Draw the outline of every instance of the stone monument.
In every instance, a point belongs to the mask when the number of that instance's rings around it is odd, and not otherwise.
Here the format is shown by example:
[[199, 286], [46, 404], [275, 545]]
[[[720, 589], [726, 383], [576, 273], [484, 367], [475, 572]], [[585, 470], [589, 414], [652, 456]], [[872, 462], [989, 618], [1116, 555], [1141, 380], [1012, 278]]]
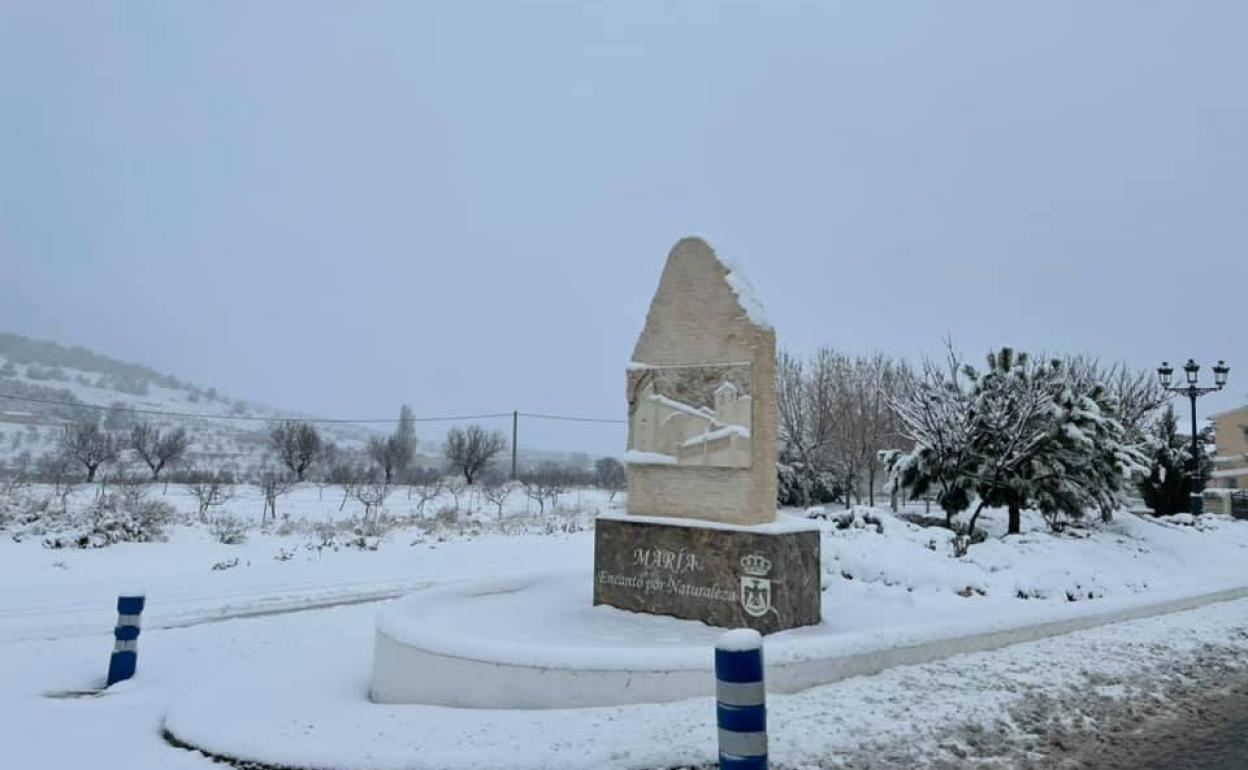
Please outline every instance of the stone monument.
[[629, 420], [627, 515], [602, 515], [596, 523], [594, 603], [690, 619], [727, 627], [747, 626], [766, 633], [820, 622], [819, 530], [811, 522], [777, 520], [775, 334], [744, 276], [724, 264], [703, 240], [686, 237], [672, 248], [627, 372]]

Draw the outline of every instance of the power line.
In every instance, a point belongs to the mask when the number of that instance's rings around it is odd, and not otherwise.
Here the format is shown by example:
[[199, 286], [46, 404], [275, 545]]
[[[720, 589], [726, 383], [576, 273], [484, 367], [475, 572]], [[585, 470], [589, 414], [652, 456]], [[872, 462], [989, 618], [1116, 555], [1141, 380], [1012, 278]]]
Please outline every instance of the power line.
[[537, 419], [592, 423], [623, 424], [628, 421], [624, 419], [596, 418], [528, 413], [520, 412], [518, 416]]
[[[0, 393], [0, 398], [22, 402], [78, 409], [89, 409], [185, 419], [255, 422], [270, 422], [292, 419], [313, 424], [395, 424], [399, 422], [399, 418], [361, 418], [357, 419], [337, 418], [294, 418], [239, 415], [203, 414], [131, 407], [111, 406], [19, 396]], [[514, 417], [512, 412], [415, 417], [411, 421], [421, 423], [497, 419]], [[621, 424], [627, 421], [622, 419], [596, 418], [519, 412], [519, 416], [536, 419], [609, 424]]]

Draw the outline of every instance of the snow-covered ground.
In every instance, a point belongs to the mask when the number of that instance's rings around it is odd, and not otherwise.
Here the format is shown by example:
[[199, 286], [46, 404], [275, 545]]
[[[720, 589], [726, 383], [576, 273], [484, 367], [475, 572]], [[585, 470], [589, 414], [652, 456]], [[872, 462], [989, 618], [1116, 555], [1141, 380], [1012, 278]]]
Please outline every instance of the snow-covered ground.
[[[593, 515], [624, 503], [593, 489], [568, 492], [552, 514], [515, 493], [500, 516], [488, 503], [463, 495], [455, 516], [450, 496], [419, 506], [401, 490], [387, 504], [392, 526], [378, 540], [356, 535], [361, 507], [350, 501], [340, 512], [341, 493], [308, 484], [278, 502], [279, 522], [260, 528], [261, 500], [250, 490], [220, 511], [250, 521], [245, 543], [223, 546], [193, 517], [194, 501], [172, 486], [167, 496], [185, 520], [168, 528], [167, 542], [122, 544], [91, 550], [44, 548], [38, 527], [10, 527], [0, 544], [0, 655], [12, 664], [0, 670], [0, 725], [21, 737], [16, 766], [79, 768], [95, 757], [136, 768], [208, 767], [202, 756], [170, 747], [161, 737], [162, 720], [177, 703], [182, 726], [211, 739], [213, 724], [204, 725], [205, 701], [188, 697], [197, 688], [238, 676], [253, 682], [296, 683], [302, 702], [355, 709], [339, 734], [288, 723], [289, 735], [255, 737], [257, 758], [318, 759], [318, 768], [349, 754], [360, 761], [340, 767], [666, 767], [706, 761], [713, 752], [710, 705], [700, 700], [657, 706], [536, 714], [478, 713], [469, 727], [424, 707], [375, 707], [364, 702], [378, 602], [403, 592], [452, 581], [567, 568], [590, 572]], [[830, 509], [823, 533], [827, 620], [833, 632], [866, 644], [930, 634], [934, 629], [991, 618], [1022, 619], [1178, 593], [1195, 594], [1248, 583], [1248, 523], [1215, 516], [1159, 520], [1123, 513], [1112, 523], [1052, 536], [1039, 517], [1026, 516], [1024, 535], [1001, 539], [1002, 515], [986, 515], [990, 538], [955, 559], [948, 530], [913, 523], [883, 511], [856, 508], [852, 516]], [[1210, 648], [1248, 648], [1248, 603], [1236, 602], [843, 682], [773, 701], [773, 753], [794, 766], [838, 766], [836, 758], [880, 750], [934, 761], [977, 750], [964, 737], [982, 729], [1024, 742], [1027, 724], [1011, 715], [1037, 699], [1086, 697], [1119, 699], [1148, 688], [1149, 678]], [[98, 687], [106, 669], [117, 592], [138, 586], [149, 592], [137, 679], [99, 698], [66, 699], [45, 694]], [[402, 725], [413, 744], [368, 747], [365, 714], [377, 717], [377, 735]], [[270, 702], [266, 697], [221, 706], [220, 718], [237, 727]], [[531, 730], [565, 748], [543, 754], [520, 739]], [[441, 724], [460, 744], [433, 743], [428, 731]], [[72, 505], [86, 505], [92, 492], [83, 489]]]
[[[538, 505], [516, 490], [505, 501], [502, 515], [472, 491], [461, 493], [458, 501], [449, 491], [423, 505], [400, 489], [386, 504], [391, 528], [381, 537], [359, 536], [362, 509], [354, 499], [343, 504], [341, 490], [308, 484], [278, 500], [279, 521], [262, 526], [263, 499], [253, 486], [241, 485], [235, 497], [210, 513], [210, 517], [233, 516], [248, 526], [243, 543], [228, 546], [215, 541], [208, 526], [195, 521], [196, 501], [178, 486], [153, 487], [152, 497], [169, 501], [179, 512], [182, 523], [167, 527], [165, 543], [122, 543], [98, 549], [45, 548], [44, 541], [59, 534], [55, 524], [13, 528], [0, 541], [0, 639], [43, 639], [94, 634], [113, 625], [115, 598], [120, 591], [144, 590], [151, 596], [144, 620], [149, 627], [190, 624], [227, 617], [394, 596], [432, 582], [505, 574], [548, 564], [567, 566], [588, 565], [592, 559], [588, 533], [595, 514], [623, 501], [596, 490], [573, 490], [557, 499], [558, 510], [538, 515]], [[96, 492], [84, 487], [70, 501], [70, 510], [87, 506]], [[37, 488], [32, 496], [50, 493]]]
[[[197, 753], [173, 748], [161, 736], [171, 706], [178, 733], [219, 751], [317, 768], [576, 768], [622, 769], [709, 765], [714, 753], [713, 705], [708, 698], [663, 705], [562, 711], [481, 712], [413, 706], [374, 706], [364, 702], [377, 605], [363, 605], [144, 633], [139, 676], [100, 698], [48, 698], [49, 691], [77, 689], [98, 679], [109, 647], [106, 636], [4, 644], [4, 659], [19, 663], [0, 670], [0, 722], [14, 739], [5, 742], [6, 766], [51, 768], [125, 767], [143, 770], [220, 767]], [[1248, 602], [1241, 601], [913, 667], [903, 667], [790, 696], [771, 696], [771, 750], [777, 767], [967, 767], [963, 759], [995, 761], [987, 766], [1010, 767], [1009, 759], [1029, 760], [1036, 767], [1054, 767], [1045, 758], [1074, 750], [1111, 720], [1125, 719], [1127, 731], [1162, 713], [1174, 687], [1208, 687], [1221, 676], [1242, 675], [1248, 650]], [[200, 689], [224, 681], [233, 698]], [[1128, 710], [1134, 701], [1146, 704], [1142, 710]]]

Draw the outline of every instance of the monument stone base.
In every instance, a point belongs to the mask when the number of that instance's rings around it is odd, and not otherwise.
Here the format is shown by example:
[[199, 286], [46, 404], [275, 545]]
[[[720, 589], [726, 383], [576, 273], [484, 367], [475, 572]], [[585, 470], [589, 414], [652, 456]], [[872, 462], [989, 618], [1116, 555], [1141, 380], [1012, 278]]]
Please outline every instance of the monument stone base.
[[690, 619], [725, 628], [750, 627], [764, 634], [821, 622], [820, 533], [816, 525], [798, 520], [741, 527], [697, 520], [606, 514], [597, 517], [595, 534], [594, 604], [605, 604], [632, 611]]

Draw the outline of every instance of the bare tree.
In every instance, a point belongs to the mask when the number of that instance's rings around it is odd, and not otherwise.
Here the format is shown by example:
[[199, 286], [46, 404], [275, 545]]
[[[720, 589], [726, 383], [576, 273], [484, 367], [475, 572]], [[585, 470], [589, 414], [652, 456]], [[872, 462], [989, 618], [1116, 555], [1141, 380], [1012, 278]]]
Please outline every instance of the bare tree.
[[185, 429], [180, 427], [174, 430], [164, 433], [149, 422], [142, 422], [133, 426], [129, 438], [129, 448], [148, 466], [153, 481], [157, 481], [162, 470], [175, 466], [184, 459], [189, 448], [190, 441]]
[[500, 473], [487, 473], [482, 477], [481, 492], [486, 501], [496, 506], [500, 520], [503, 516], [504, 506], [514, 490], [516, 485]]
[[469, 484], [464, 478], [457, 475], [445, 477], [442, 482], [443, 489], [447, 492], [452, 495], [455, 509], [459, 512], [461, 505], [461, 498], [464, 492], [470, 489]]
[[[97, 497], [102, 498], [106, 493], [109, 486], [114, 486], [122, 488], [132, 488], [142, 486], [146, 480], [146, 473], [141, 474], [137, 471], [134, 460], [119, 452], [118, 457], [113, 464], [101, 469], [101, 473], [97, 476], [98, 486]], [[119, 448], [121, 444], [121, 437], [117, 437]]]
[[418, 514], [423, 516], [426, 505], [441, 495], [445, 488], [443, 477], [435, 471], [426, 471], [422, 469], [420, 473], [412, 474], [409, 480], [409, 489], [417, 495], [417, 504], [416, 509]]
[[59, 446], [62, 453], [84, 467], [87, 473], [86, 480], [89, 484], [94, 482], [98, 470], [102, 465], [116, 461], [118, 454], [118, 442], [114, 435], [102, 429], [97, 421], [82, 421], [67, 425], [63, 428], [59, 441]]
[[15, 458], [8, 462], [0, 462], [0, 495], [11, 497], [20, 490], [30, 485], [32, 481], [33, 465], [29, 451], [22, 453]]
[[595, 483], [599, 488], [609, 491], [609, 501], [613, 501], [616, 494], [627, 486], [627, 475], [623, 464], [617, 459], [610, 457], [602, 457], [595, 464]]
[[547, 500], [553, 512], [559, 496], [566, 492], [572, 475], [564, 468], [552, 462], [544, 462], [536, 469], [521, 475], [520, 480], [524, 487], [526, 496], [539, 504], [539, 513], [545, 513]]
[[385, 503], [393, 489], [383, 473], [377, 469], [372, 469], [356, 481], [352, 487], [352, 494], [364, 507], [363, 523], [366, 529], [375, 522], [377, 516], [384, 507]]
[[[815, 393], [803, 362], [787, 352], [781, 352], [777, 362], [777, 407], [779, 436], [785, 451], [781, 453], [796, 460], [799, 504], [805, 505], [812, 501], [812, 491], [819, 473], [826, 469], [826, 455], [832, 439], [831, 430], [832, 409], [812, 403], [812, 397]], [[828, 352], [820, 350], [820, 357]]]
[[227, 471], [194, 471], [187, 475], [183, 485], [190, 494], [198, 501], [198, 515], [201, 522], [206, 522], [210, 508], [222, 505], [233, 497], [235, 489], [235, 481], [233, 475]]
[[781, 455], [787, 495], [796, 504], [827, 501], [839, 493], [849, 506], [851, 493], [861, 501], [863, 494], [873, 506], [880, 452], [906, 443], [891, 398], [910, 375], [907, 366], [881, 354], [856, 359], [824, 347], [806, 363], [785, 352], [777, 360], [778, 424], [782, 446]]
[[326, 477], [329, 483], [342, 489], [343, 495], [338, 510], [342, 511], [347, 501], [352, 495], [355, 486], [363, 475], [361, 469], [349, 462], [343, 461], [335, 464], [331, 467]]
[[849, 373], [849, 407], [846, 413], [850, 429], [849, 445], [855, 464], [865, 478], [869, 505], [875, 506], [876, 477], [880, 469], [880, 455], [882, 451], [908, 448], [909, 443], [903, 437], [900, 419], [892, 403], [910, 374], [906, 367], [880, 354], [871, 357], [856, 359]]
[[465, 482], [471, 485], [478, 474], [487, 467], [496, 456], [507, 448], [507, 442], [502, 433], [497, 431], [489, 432], [475, 424], [463, 429], [454, 426], [447, 433], [444, 449], [445, 456], [452, 468], [463, 474]]
[[52, 452], [42, 456], [37, 462], [35, 472], [38, 479], [45, 483], [52, 485], [54, 493], [60, 500], [63, 511], [69, 496], [80, 482], [81, 475], [75, 472], [77, 463], [74, 459], [62, 452]]
[[807, 364], [784, 352], [778, 360], [778, 410], [782, 457], [790, 458], [796, 465], [798, 504], [828, 500], [834, 492], [843, 495], [847, 508], [850, 503], [849, 494], [856, 484], [862, 464], [854, 386], [856, 376], [854, 362], [842, 353], [825, 348], [817, 351]]
[[534, 474], [524, 474], [520, 479], [525, 495], [530, 500], [539, 504], [539, 514], [544, 514], [545, 510], [546, 496], [546, 492], [539, 479]]
[[271, 515], [273, 521], [277, 520], [276, 503], [278, 498], [290, 492], [297, 480], [284, 470], [265, 468], [257, 475], [255, 483], [261, 492], [265, 502], [264, 510], [262, 512], [262, 524]]
[[417, 441], [414, 430], [414, 417], [410, 407], [403, 405], [400, 412], [399, 422], [395, 430], [390, 436], [370, 438], [368, 445], [368, 454], [382, 471], [386, 484], [390, 484], [405, 472], [413, 458]]
[[308, 422], [289, 420], [282, 420], [271, 425], [269, 435], [270, 444], [284, 466], [293, 473], [297, 482], [302, 482], [308, 469], [319, 459], [323, 450], [323, 443], [320, 435], [315, 426]]

